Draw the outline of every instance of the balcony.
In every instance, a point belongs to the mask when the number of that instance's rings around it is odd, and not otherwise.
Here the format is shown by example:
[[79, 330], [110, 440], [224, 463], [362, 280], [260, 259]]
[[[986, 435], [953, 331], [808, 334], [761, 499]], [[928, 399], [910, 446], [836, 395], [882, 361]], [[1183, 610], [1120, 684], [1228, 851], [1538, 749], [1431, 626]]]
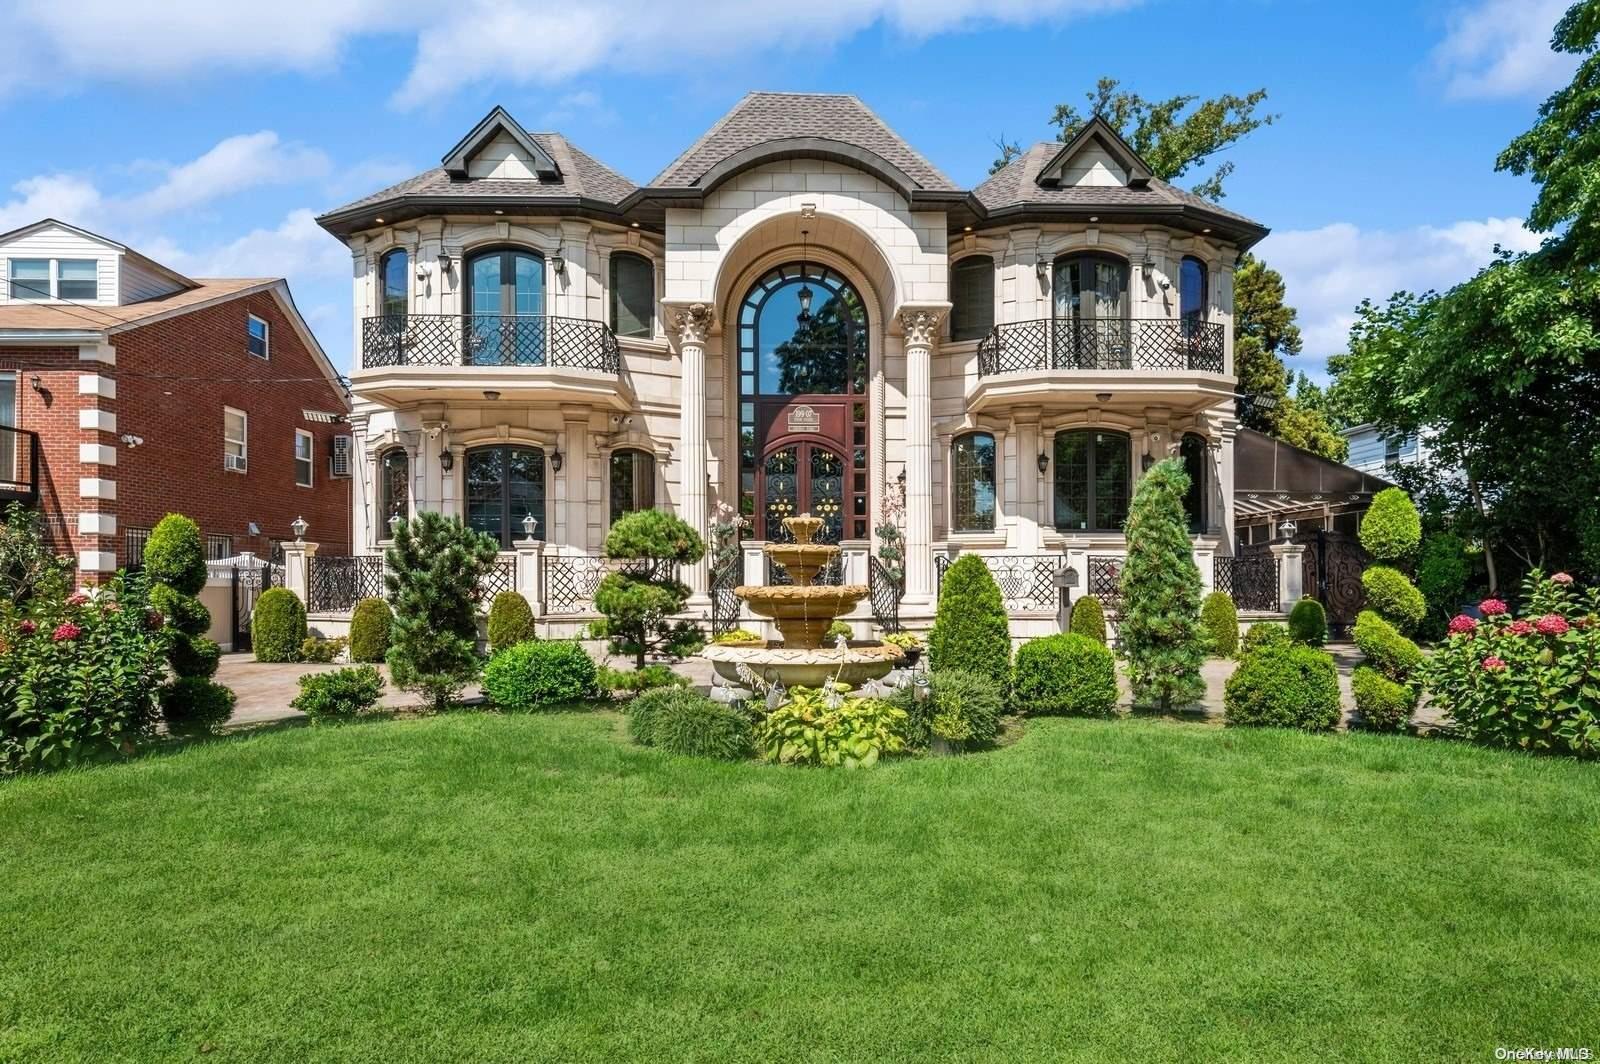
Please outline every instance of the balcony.
[[0, 425], [0, 507], [15, 501], [29, 507], [37, 503], [39, 496], [39, 437], [35, 432]]
[[438, 399], [506, 399], [527, 401], [600, 402], [624, 411], [631, 407], [619, 378], [622, 363], [616, 337], [605, 322], [548, 315], [408, 314], [369, 317], [362, 320], [361, 368], [352, 375], [353, 390], [364, 397], [393, 405], [417, 399], [423, 391]]
[[973, 412], [1033, 404], [1046, 397], [1103, 402], [1125, 400], [1201, 410], [1231, 396], [1235, 387], [1226, 375], [1225, 330], [1221, 323], [1165, 317], [1081, 320], [1051, 318], [996, 325], [977, 347], [978, 384], [969, 398]]

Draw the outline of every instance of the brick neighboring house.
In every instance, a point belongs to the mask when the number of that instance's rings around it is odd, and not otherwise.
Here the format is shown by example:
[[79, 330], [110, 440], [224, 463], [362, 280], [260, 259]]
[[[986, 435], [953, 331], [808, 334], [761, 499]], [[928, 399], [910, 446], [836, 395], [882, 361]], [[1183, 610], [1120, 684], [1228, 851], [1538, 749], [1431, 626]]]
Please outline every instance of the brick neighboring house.
[[198, 522], [214, 559], [248, 551], [263, 555], [291, 536], [290, 523], [302, 515], [325, 553], [347, 553], [351, 515], [347, 430], [341, 419], [349, 410], [341, 380], [296, 307], [283, 278], [190, 279], [121, 244], [56, 220], [47, 219], [0, 235], [0, 506], [18, 499], [41, 510], [53, 544], [76, 557], [81, 580], [92, 581], [141, 559], [144, 538], [165, 513], [182, 512]]

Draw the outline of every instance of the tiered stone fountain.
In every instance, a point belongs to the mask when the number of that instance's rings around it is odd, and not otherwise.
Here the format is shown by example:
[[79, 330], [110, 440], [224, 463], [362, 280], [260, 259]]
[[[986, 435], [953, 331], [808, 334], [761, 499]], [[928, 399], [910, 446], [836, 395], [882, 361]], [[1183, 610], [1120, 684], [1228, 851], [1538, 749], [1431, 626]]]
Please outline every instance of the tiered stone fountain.
[[775, 672], [786, 688], [797, 684], [813, 687], [835, 680], [854, 686], [887, 675], [900, 655], [898, 648], [877, 642], [825, 647], [825, 635], [831, 624], [869, 594], [867, 585], [813, 585], [814, 577], [842, 553], [838, 546], [811, 542], [824, 522], [806, 513], [783, 521], [795, 542], [767, 544], [764, 549], [772, 560], [784, 566], [794, 583], [790, 585], [737, 587], [734, 593], [758, 615], [772, 618], [783, 637], [782, 645], [710, 645], [702, 653], [722, 679], [731, 684], [742, 683], [737, 670], [742, 663], [762, 679]]

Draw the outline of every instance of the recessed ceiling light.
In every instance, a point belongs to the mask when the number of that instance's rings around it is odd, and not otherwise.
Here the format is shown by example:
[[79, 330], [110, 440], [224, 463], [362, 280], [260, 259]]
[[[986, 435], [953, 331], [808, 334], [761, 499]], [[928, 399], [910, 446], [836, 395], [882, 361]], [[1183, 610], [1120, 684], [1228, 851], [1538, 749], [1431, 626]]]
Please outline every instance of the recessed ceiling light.
[[967, 225], [963, 227], [964, 231], [968, 232], [972, 232], [972, 225]]
[[373, 220], [378, 224], [383, 224], [385, 220], [381, 217], [377, 217]]
[[505, 213], [503, 209], [495, 209], [494, 214], [498, 215], [502, 215]]
[[1212, 230], [1209, 228], [1203, 228], [1202, 231], [1203, 234], [1209, 234]]
[[640, 223], [636, 221], [631, 223], [631, 228], [640, 228]]
[[1098, 216], [1090, 216], [1088, 221], [1092, 223], [1100, 221]]

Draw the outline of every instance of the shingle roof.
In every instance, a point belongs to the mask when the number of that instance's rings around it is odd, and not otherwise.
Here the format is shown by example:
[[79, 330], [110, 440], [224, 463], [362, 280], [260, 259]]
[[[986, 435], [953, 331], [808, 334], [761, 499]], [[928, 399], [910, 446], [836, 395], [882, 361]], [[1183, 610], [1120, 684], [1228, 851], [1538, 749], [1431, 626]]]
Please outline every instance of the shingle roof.
[[651, 182], [652, 187], [693, 187], [700, 177], [719, 162], [739, 152], [767, 142], [791, 138], [817, 138], [842, 142], [874, 153], [898, 168], [925, 190], [958, 190], [956, 185], [899, 136], [857, 97], [843, 94], [753, 92], [747, 95]]
[[988, 211], [1027, 205], [1053, 205], [1114, 209], [1121, 207], [1182, 206], [1206, 211], [1241, 224], [1259, 227], [1259, 223], [1193, 193], [1153, 177], [1145, 188], [1119, 186], [1074, 186], [1042, 187], [1036, 182], [1040, 172], [1061, 150], [1061, 142], [1043, 141], [1034, 145], [976, 188], [973, 193]]
[[121, 328], [136, 324], [145, 319], [258, 288], [268, 288], [280, 282], [275, 278], [229, 278], [225, 279], [196, 279], [193, 287], [133, 303], [111, 306], [94, 306], [81, 304], [13, 303], [0, 306], [0, 329], [57, 329], [77, 331]]
[[436, 167], [329, 212], [335, 214], [407, 197], [448, 196], [454, 197], [585, 198], [613, 205], [618, 204], [636, 189], [633, 183], [572, 144], [558, 132], [530, 133], [531, 138], [555, 159], [563, 174], [559, 181], [542, 181], [533, 179], [485, 178], [469, 179], [452, 177], [443, 167]]

